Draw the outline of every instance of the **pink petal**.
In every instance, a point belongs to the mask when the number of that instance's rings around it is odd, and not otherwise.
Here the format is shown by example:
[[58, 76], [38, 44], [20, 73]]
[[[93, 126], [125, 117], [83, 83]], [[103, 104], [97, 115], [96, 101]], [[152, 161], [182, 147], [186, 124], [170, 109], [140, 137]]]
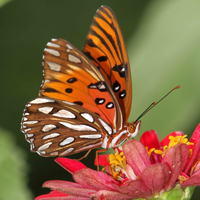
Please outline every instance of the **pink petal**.
[[[104, 167], [109, 165], [108, 159], [109, 155], [104, 155], [100, 154], [99, 156], [98, 154], [98, 162], [100, 163], [98, 163], [100, 166], [104, 166]], [[97, 165], [97, 159], [95, 157], [95, 165]]]
[[132, 198], [132, 197], [126, 194], [121, 193], [113, 191], [101, 190], [96, 193], [97, 194], [92, 195], [93, 199], [104, 200], [127, 200]]
[[197, 172], [192, 175], [190, 176], [192, 177], [190, 177], [180, 185], [183, 187], [194, 186], [200, 186], [200, 170], [197, 171]]
[[145, 147], [148, 147], [148, 150], [153, 149], [151, 148], [160, 149], [160, 144], [158, 136], [155, 130], [149, 130], [151, 131], [147, 131], [142, 134], [144, 135], [142, 135], [140, 140]]
[[43, 187], [47, 187], [51, 189], [52, 190], [56, 190], [73, 196], [86, 197], [90, 198], [90, 196], [92, 193], [96, 193], [96, 191], [91, 189], [85, 188], [84, 188], [81, 186], [79, 184], [66, 181], [62, 181], [57, 180], [53, 181], [48, 181], [43, 184]]
[[62, 157], [59, 157], [55, 159], [56, 162], [66, 170], [70, 173], [72, 174], [77, 171], [78, 171], [83, 168], [88, 168], [85, 165], [80, 162], [76, 160], [71, 159]]
[[53, 191], [49, 193], [50, 194], [41, 195], [35, 198], [35, 200], [41, 200], [48, 199], [52, 199], [53, 196], [53, 198], [56, 197], [63, 197], [64, 196], [65, 197], [70, 195], [57, 191]]
[[187, 161], [189, 154], [189, 149], [187, 145], [183, 143], [182, 143], [167, 150], [167, 151], [164, 157], [163, 158], [163, 162], [164, 162], [168, 163], [171, 169], [171, 176], [169, 180], [165, 186], [165, 190], [168, 190], [174, 186], [175, 182], [176, 182], [178, 177], [185, 165]]
[[190, 145], [190, 149], [192, 149], [192, 155], [189, 160], [185, 169], [184, 170], [185, 173], [187, 174], [192, 166], [193, 165], [197, 162], [200, 152], [200, 123], [195, 130], [190, 140], [190, 142], [194, 143], [194, 145]]
[[56, 188], [63, 188], [68, 187], [79, 188], [83, 188], [82, 186], [76, 183], [68, 181], [58, 180], [49, 180], [51, 181], [46, 181], [43, 185], [42, 187], [47, 187], [53, 189], [51, 190], [56, 190]]
[[151, 191], [144, 183], [141, 179], [137, 179], [137, 180], [132, 181], [126, 184], [127, 185], [121, 185], [123, 186], [119, 187], [118, 191], [121, 193], [127, 194], [127, 195], [131, 196], [132, 199], [137, 198], [146, 198], [152, 196], [152, 192]]
[[85, 188], [88, 188], [96, 190], [116, 190], [116, 186], [117, 187], [120, 185], [119, 182], [118, 182], [111, 177], [104, 173], [100, 171], [95, 171], [91, 169], [87, 168], [85, 169], [81, 169], [81, 170], [74, 173], [73, 176], [74, 180]]
[[149, 157], [145, 148], [142, 143], [136, 140], [129, 140], [123, 147], [123, 151], [125, 155], [127, 162], [131, 167], [136, 175], [140, 177], [144, 169], [151, 164], [149, 158]]
[[177, 136], [181, 136], [179, 135], [183, 136], [185, 134], [180, 131], [176, 131], [174, 132], [173, 132], [169, 134], [162, 140], [160, 144], [161, 144], [162, 147], [164, 147], [164, 146], [169, 144], [170, 141], [169, 136], [175, 136], [173, 137]]
[[148, 167], [143, 171], [141, 179], [147, 187], [151, 189], [152, 193], [154, 194], [161, 191], [163, 188], [163, 187], [168, 181], [170, 177], [170, 169], [167, 163], [164, 163], [160, 164], [155, 164]]

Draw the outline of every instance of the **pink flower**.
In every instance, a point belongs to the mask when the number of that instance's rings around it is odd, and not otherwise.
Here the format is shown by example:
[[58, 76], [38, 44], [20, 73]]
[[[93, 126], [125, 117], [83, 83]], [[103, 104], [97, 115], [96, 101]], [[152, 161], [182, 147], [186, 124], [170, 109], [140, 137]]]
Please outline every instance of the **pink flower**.
[[[155, 131], [146, 131], [141, 138], [141, 142], [134, 140], [130, 140], [122, 147], [122, 151], [118, 150], [115, 154], [105, 155], [99, 155], [99, 164], [104, 166], [105, 173], [101, 171], [96, 171], [88, 168], [80, 162], [66, 158], [59, 157], [55, 161], [72, 174], [76, 183], [65, 181], [54, 180], [45, 182], [42, 187], [47, 187], [54, 191], [48, 194], [37, 197], [36, 200], [66, 200], [70, 199], [85, 200], [97, 199], [104, 200], [110, 200], [114, 199], [121, 200], [140, 198], [146, 199], [159, 197], [161, 199], [168, 195], [168, 199], [178, 199], [177, 196], [173, 197], [171, 192], [175, 189], [180, 191], [186, 195], [186, 189], [200, 185], [200, 124], [199, 124], [189, 142], [182, 132], [174, 132], [170, 134], [160, 142]], [[191, 196], [191, 193], [189, 193], [188, 200]]]

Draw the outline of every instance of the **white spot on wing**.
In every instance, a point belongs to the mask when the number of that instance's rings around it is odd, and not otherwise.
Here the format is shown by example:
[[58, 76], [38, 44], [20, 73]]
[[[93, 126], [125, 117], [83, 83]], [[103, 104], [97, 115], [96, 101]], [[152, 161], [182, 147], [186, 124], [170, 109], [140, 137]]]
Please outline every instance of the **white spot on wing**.
[[61, 46], [59, 45], [54, 43], [48, 42], [47, 45], [53, 47], [59, 48]]
[[49, 154], [52, 156], [57, 156], [58, 154], [58, 152], [53, 152]]
[[33, 143], [31, 144], [30, 145], [31, 152], [35, 147], [35, 146]]
[[22, 123], [26, 124], [35, 124], [39, 122], [37, 121], [29, 121], [25, 122]]
[[71, 54], [68, 54], [68, 60], [71, 62], [77, 63], [81, 63], [81, 60], [77, 57]]
[[79, 138], [88, 139], [98, 139], [102, 137], [102, 135], [100, 134], [95, 134], [91, 135], [80, 135]]
[[23, 117], [23, 121], [27, 121], [28, 119], [29, 118]]
[[90, 122], [94, 122], [94, 118], [92, 117], [93, 116], [88, 113], [81, 113], [81, 116]]
[[45, 125], [42, 129], [43, 132], [47, 132], [55, 128], [56, 128], [56, 126], [52, 124], [47, 124], [49, 125]]
[[61, 102], [69, 105], [74, 105], [76, 104], [71, 102], [65, 101], [63, 101]]
[[60, 146], [64, 146], [70, 144], [71, 143], [75, 140], [74, 137], [67, 137], [67, 138], [63, 140], [63, 141], [59, 143]]
[[90, 126], [86, 125], [75, 125], [65, 122], [58, 122], [68, 128], [78, 131], [98, 131], [96, 129]]
[[[22, 130], [26, 133], [32, 129], [30, 128], [28, 128], [26, 129]], [[29, 136], [28, 135], [28, 137], [29, 137]]]
[[42, 107], [37, 109], [39, 110], [39, 111], [45, 114], [46, 114], [50, 113], [53, 109], [53, 107]]
[[56, 38], [52, 38], [51, 41], [53, 41], [53, 42], [58, 40]]
[[108, 134], [112, 134], [112, 129], [105, 121], [100, 118], [99, 119], [99, 120], [108, 133]]
[[45, 48], [44, 51], [45, 51], [53, 55], [59, 57], [57, 56], [61, 56], [60, 55], [59, 51], [52, 49]]
[[28, 139], [30, 140], [30, 143], [33, 143], [34, 139], [35, 138]]
[[38, 150], [39, 151], [45, 150], [45, 149], [49, 148], [52, 143], [53, 142], [49, 142], [39, 147]]
[[29, 137], [33, 137], [35, 135], [33, 134], [26, 134], [28, 138]]
[[49, 66], [51, 70], [58, 71], [62, 70], [61, 69], [61, 65], [59, 65], [59, 64], [47, 61], [46, 62]]
[[64, 156], [70, 153], [74, 150], [74, 148], [70, 148], [64, 151], [64, 152], [59, 155]]
[[52, 133], [48, 135], [47, 135], [42, 138], [43, 140], [48, 139], [54, 138], [60, 136], [60, 134], [58, 133]]
[[[45, 103], [56, 102], [54, 100], [42, 98], [37, 98], [33, 100], [29, 103], [32, 104], [36, 104]], [[28, 105], [27, 104], [27, 106], [28, 106]]]
[[62, 109], [63, 110], [59, 110], [58, 112], [53, 114], [53, 116], [65, 118], [76, 118], [76, 117], [72, 112]]
[[72, 49], [73, 49], [71, 45], [67, 44], [66, 43], [67, 48]]

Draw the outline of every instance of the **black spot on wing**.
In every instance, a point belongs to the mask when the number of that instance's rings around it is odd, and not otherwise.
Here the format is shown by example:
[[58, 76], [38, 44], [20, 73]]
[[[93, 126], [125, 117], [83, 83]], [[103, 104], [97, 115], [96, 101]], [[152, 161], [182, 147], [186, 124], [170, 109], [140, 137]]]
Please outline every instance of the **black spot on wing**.
[[124, 98], [126, 97], [126, 91], [124, 90], [119, 93], [119, 98], [123, 99]]
[[65, 89], [66, 93], [72, 93], [73, 89], [72, 91], [72, 88], [67, 88]]
[[125, 72], [127, 69], [127, 65], [126, 64], [122, 64], [120, 65], [116, 65], [111, 69], [114, 71], [118, 72], [120, 77], [126, 78], [125, 77]]
[[119, 91], [121, 87], [119, 82], [118, 81], [114, 81], [116, 82], [113, 84], [113, 90], [114, 92], [118, 92]]
[[100, 62], [107, 61], [108, 57], [106, 56], [101, 56], [96, 59]]
[[105, 83], [102, 81], [98, 81], [100, 82], [92, 83], [89, 85], [88, 86], [89, 89], [97, 89], [102, 92], [108, 91], [107, 90]]
[[74, 77], [75, 78], [70, 78], [66, 81], [69, 83], [73, 83], [77, 81], [78, 80]]
[[96, 104], [101, 105], [105, 102], [105, 99], [103, 98], [96, 98], [95, 101]]
[[83, 102], [79, 101], [75, 101], [72, 103], [74, 103], [81, 106], [83, 105]]
[[108, 102], [106, 105], [107, 110], [108, 109], [110, 109], [114, 108], [114, 104], [112, 102]]

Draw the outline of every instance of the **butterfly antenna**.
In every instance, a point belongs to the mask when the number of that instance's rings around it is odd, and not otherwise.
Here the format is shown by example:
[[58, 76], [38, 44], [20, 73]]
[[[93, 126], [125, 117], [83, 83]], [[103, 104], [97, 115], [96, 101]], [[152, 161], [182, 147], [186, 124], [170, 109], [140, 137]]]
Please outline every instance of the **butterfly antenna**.
[[159, 103], [165, 98], [173, 91], [176, 89], [180, 88], [182, 86], [179, 85], [175, 87], [171, 90], [158, 101], [156, 102], [151, 103], [147, 108], [134, 122], [135, 123], [148, 112], [156, 105]]

